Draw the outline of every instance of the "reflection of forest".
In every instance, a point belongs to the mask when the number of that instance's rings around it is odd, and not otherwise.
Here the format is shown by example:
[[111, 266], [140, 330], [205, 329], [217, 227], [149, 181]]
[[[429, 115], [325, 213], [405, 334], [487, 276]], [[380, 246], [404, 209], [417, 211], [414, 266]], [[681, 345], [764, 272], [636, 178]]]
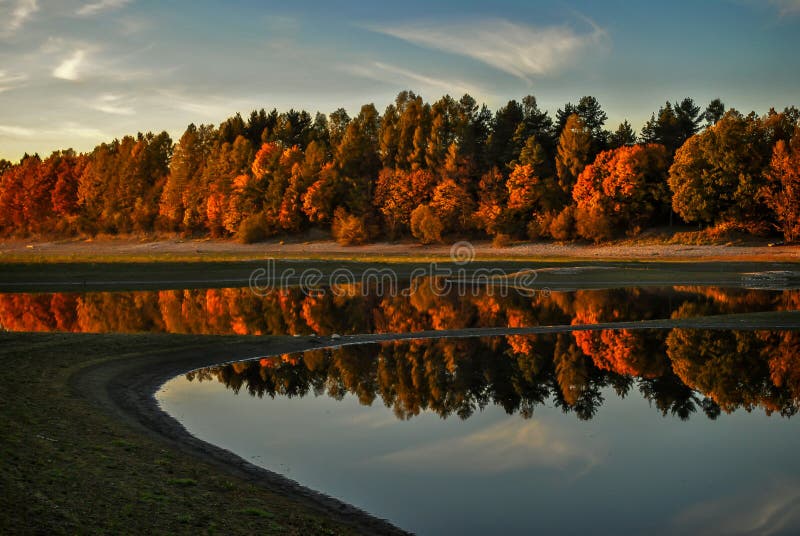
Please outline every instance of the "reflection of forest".
[[[202, 377], [215, 376], [237, 390], [244, 384], [253, 393], [300, 395], [313, 390], [339, 397], [350, 391], [366, 404], [379, 397], [401, 417], [408, 417], [428, 408], [442, 415], [456, 414], [464, 417], [492, 402], [510, 411], [530, 416], [535, 406], [553, 398], [558, 406], [589, 419], [602, 402], [601, 389], [609, 385], [622, 395], [636, 387], [663, 412], [684, 417], [700, 409], [712, 417], [725, 410], [762, 408], [768, 413], [795, 414], [800, 392], [800, 332], [735, 332], [676, 329], [668, 332], [632, 330], [592, 331], [548, 335], [401, 343], [310, 352], [301, 359], [296, 357], [221, 367], [198, 373]], [[259, 297], [244, 289], [213, 289], [71, 294], [0, 294], [0, 327], [17, 331], [121, 332], [148, 331], [205, 334], [249, 334], [402, 332], [484, 327], [579, 324], [745, 312], [800, 309], [800, 291], [774, 291], [697, 287], [577, 291], [527, 297], [513, 293], [506, 297], [488, 292], [463, 297], [434, 295], [430, 285], [420, 284], [410, 296], [378, 297], [352, 287], [348, 293], [307, 296], [290, 288]]]
[[794, 415], [800, 403], [800, 332], [745, 332], [674, 329], [670, 331], [606, 332], [470, 339], [440, 339], [432, 341], [408, 341], [318, 350], [204, 369], [186, 375], [191, 380], [218, 380], [237, 393], [243, 388], [254, 396], [298, 396], [326, 394], [338, 400], [350, 392], [363, 404], [371, 404], [378, 398], [400, 418], [407, 419], [427, 409], [444, 416], [455, 414], [464, 418], [492, 403], [501, 406], [508, 413], [531, 417], [536, 406], [552, 401], [565, 412], [573, 412], [581, 419], [591, 419], [603, 402], [602, 388], [611, 387], [621, 397], [636, 389], [664, 414], [673, 414], [683, 419], [700, 410], [713, 420], [723, 411], [761, 408], [768, 414]]
[[[438, 296], [423, 280], [409, 296], [376, 296], [356, 287], [340, 288], [336, 296], [330, 292], [308, 296], [295, 289], [276, 290], [260, 297], [245, 289], [207, 289], [119, 292], [35, 294], [0, 294], [0, 328], [13, 331], [140, 332], [259, 335], [270, 334], [402, 332], [480, 327], [517, 327], [557, 324], [575, 324], [668, 318], [672, 315], [694, 315], [799, 309], [800, 291], [775, 291], [689, 287], [650, 289], [589, 290], [573, 292], [557, 292], [526, 297], [513, 292], [504, 297], [487, 289], [478, 294]], [[612, 346], [609, 340], [629, 339], [625, 347], [635, 344], [635, 337], [624, 332], [615, 336], [583, 334], [578, 343], [586, 353], [598, 353], [597, 348]], [[528, 338], [510, 339], [517, 350], [525, 352]], [[612, 353], [607, 358], [619, 361], [625, 356]]]

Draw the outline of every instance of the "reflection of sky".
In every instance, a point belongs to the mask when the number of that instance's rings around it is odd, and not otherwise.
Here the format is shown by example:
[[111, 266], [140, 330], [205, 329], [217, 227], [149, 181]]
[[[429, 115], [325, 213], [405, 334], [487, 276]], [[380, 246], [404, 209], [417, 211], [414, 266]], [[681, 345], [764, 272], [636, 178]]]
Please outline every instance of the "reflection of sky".
[[687, 422], [660, 415], [635, 392], [620, 400], [610, 389], [603, 392], [605, 403], [593, 420], [584, 423], [554, 407], [538, 406], [531, 421], [508, 415], [494, 406], [463, 421], [425, 413], [406, 421], [397, 420], [379, 400], [370, 407], [361, 406], [352, 395], [339, 402], [327, 397], [257, 399], [242, 392], [238, 397], [217, 382], [191, 383], [181, 377], [169, 382], [159, 396], [163, 408], [180, 420], [195, 435], [231, 450], [245, 458], [423, 534], [455, 533], [479, 534], [501, 530], [508, 534], [549, 533], [605, 533], [609, 534], [723, 532], [782, 534], [800, 531], [797, 508], [800, 497], [800, 438], [795, 421], [739, 411], [712, 421], [697, 413]]
[[690, 96], [704, 106], [715, 96], [744, 112], [797, 104], [800, 3], [796, 0], [675, 0], [671, 2], [506, 0], [492, 2], [407, 0], [401, 6], [383, 2], [325, 2], [318, 0], [291, 3], [260, 0], [154, 2], [150, 0], [4, 0], [0, 2], [0, 157], [17, 159], [24, 153], [72, 146], [80, 151], [123, 134], [165, 129], [177, 138], [189, 122], [216, 123], [237, 112], [247, 113], [254, 108], [301, 108], [328, 113], [343, 105], [354, 116], [361, 104], [374, 102], [381, 112], [400, 90], [412, 88], [432, 102], [447, 93], [459, 98], [466, 91], [492, 108], [533, 93], [550, 112], [587, 94], [596, 96], [608, 112], [611, 129], [627, 117], [636, 129], [666, 101]]

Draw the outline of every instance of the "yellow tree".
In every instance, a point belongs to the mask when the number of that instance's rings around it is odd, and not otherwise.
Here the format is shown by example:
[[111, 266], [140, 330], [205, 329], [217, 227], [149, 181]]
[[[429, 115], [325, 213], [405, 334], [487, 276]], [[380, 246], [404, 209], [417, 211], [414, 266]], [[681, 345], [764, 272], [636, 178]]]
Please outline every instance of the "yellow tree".
[[789, 146], [782, 140], [775, 145], [770, 165], [766, 172], [767, 184], [763, 190], [763, 194], [769, 207], [775, 214], [787, 242], [793, 242], [800, 238], [800, 129], [797, 128]]
[[560, 185], [565, 194], [570, 195], [577, 178], [588, 162], [592, 141], [591, 131], [577, 114], [572, 114], [568, 118], [559, 140], [556, 158], [556, 170]]

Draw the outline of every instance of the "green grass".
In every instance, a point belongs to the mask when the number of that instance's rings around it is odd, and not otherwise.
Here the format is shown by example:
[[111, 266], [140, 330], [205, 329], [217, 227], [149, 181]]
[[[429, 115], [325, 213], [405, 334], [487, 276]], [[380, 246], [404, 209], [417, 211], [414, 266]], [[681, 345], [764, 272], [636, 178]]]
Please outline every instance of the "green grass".
[[70, 387], [69, 378], [82, 367], [115, 358], [129, 358], [199, 344], [203, 339], [198, 337], [0, 333], [0, 351], [2, 404], [0, 414], [0, 534], [34, 533], [47, 534], [286, 534], [351, 533], [350, 529], [332, 522], [305, 505], [230, 476], [110, 417]]

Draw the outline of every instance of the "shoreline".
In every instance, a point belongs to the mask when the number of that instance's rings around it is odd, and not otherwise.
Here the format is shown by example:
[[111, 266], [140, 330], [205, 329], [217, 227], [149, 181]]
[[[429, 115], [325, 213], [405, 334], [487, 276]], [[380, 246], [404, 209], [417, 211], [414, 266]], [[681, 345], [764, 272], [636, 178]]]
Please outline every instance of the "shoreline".
[[216, 364], [232, 354], [257, 356], [304, 351], [303, 341], [285, 337], [271, 337], [264, 343], [235, 338], [179, 351], [158, 352], [146, 359], [113, 359], [81, 369], [70, 377], [69, 384], [75, 393], [88, 398], [107, 413], [142, 433], [165, 443], [179, 451], [197, 458], [238, 479], [298, 501], [335, 521], [352, 527], [362, 533], [391, 535], [408, 533], [367, 512], [340, 500], [308, 488], [283, 475], [253, 464], [231, 452], [201, 440], [190, 434], [181, 423], [160, 408], [155, 395], [164, 383], [173, 378], [195, 369]]

